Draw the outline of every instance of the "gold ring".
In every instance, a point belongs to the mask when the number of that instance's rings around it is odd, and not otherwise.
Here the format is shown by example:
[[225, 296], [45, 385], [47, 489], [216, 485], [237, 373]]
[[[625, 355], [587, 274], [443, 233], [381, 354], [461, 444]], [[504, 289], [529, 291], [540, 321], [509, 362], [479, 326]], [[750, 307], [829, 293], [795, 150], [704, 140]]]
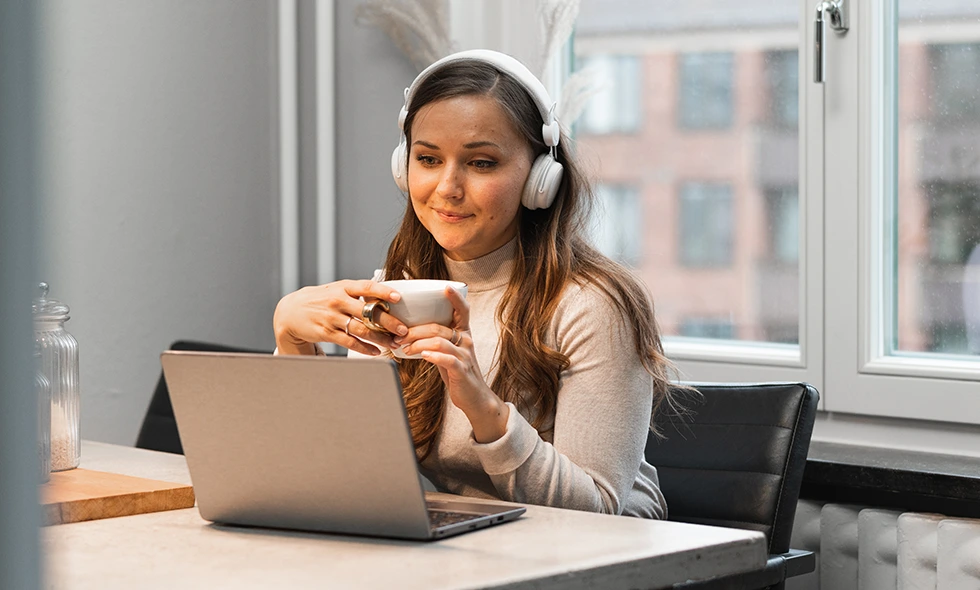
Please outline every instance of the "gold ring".
[[454, 346], [458, 346], [462, 340], [462, 333], [457, 331], [454, 327], [453, 334], [450, 341]]
[[362, 309], [362, 322], [371, 330], [379, 332], [387, 332], [387, 330], [374, 321], [374, 313], [376, 308], [380, 308], [384, 311], [388, 311], [389, 307], [387, 302], [380, 300], [365, 303]]
[[345, 324], [345, 334], [349, 336], [351, 335], [349, 331], [349, 326], [351, 321], [354, 319], [353, 316], [349, 316], [348, 319]]

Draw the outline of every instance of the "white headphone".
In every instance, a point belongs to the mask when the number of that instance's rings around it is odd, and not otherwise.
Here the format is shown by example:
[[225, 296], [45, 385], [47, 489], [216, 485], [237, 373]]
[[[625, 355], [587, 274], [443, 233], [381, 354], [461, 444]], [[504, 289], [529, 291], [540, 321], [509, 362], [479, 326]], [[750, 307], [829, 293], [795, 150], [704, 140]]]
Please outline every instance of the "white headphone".
[[552, 204], [562, 180], [563, 167], [555, 158], [560, 136], [559, 124], [554, 115], [555, 106], [543, 84], [518, 60], [508, 55], [490, 50], [477, 49], [459, 52], [440, 59], [422, 71], [405, 91], [405, 100], [398, 117], [400, 140], [392, 154], [391, 166], [395, 182], [403, 192], [408, 193], [407, 172], [408, 147], [404, 127], [411, 101], [419, 85], [432, 73], [450, 63], [473, 60], [487, 63], [508, 74], [526, 90], [538, 108], [543, 122], [542, 131], [543, 142], [550, 148], [548, 152], [537, 157], [532, 166], [522, 193], [522, 204], [529, 209], [547, 208]]

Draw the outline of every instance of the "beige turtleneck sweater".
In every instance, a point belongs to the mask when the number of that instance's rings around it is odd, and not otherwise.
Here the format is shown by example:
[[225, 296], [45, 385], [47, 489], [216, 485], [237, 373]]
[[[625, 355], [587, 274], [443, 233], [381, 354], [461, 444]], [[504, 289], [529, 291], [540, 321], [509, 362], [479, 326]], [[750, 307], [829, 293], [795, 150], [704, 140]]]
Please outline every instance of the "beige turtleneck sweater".
[[[421, 465], [422, 472], [438, 489], [458, 494], [588, 511], [652, 518], [666, 518], [666, 503], [660, 490], [656, 469], [643, 459], [651, 416], [653, 380], [638, 358], [631, 336], [611, 300], [596, 287], [569, 284], [553, 318], [546, 343], [568, 356], [571, 365], [563, 372], [551, 431], [540, 435], [512, 404], [505, 436], [489, 444], [476, 443], [467, 416], [446, 398], [444, 422], [430, 453]], [[470, 326], [478, 362], [488, 384], [495, 376], [499, 333], [494, 316], [513, 269], [516, 239], [482, 258], [463, 262], [445, 259], [451, 279], [468, 284], [467, 300], [470, 306]]]

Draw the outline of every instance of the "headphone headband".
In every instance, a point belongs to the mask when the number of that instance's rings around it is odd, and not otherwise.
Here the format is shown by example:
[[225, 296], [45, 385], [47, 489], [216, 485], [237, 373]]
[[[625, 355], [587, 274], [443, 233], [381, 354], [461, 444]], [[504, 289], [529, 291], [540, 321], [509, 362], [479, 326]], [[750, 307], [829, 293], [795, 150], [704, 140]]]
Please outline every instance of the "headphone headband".
[[546, 88], [520, 61], [506, 54], [486, 49], [475, 49], [458, 52], [440, 59], [424, 69], [404, 92], [404, 103], [398, 118], [399, 131], [403, 133], [409, 107], [417, 89], [432, 73], [451, 63], [466, 61], [478, 61], [487, 63], [508, 74], [513, 78], [528, 92], [539, 111], [543, 123], [542, 136], [544, 143], [550, 147], [558, 146], [560, 134], [559, 126], [554, 115], [556, 104], [551, 98]]

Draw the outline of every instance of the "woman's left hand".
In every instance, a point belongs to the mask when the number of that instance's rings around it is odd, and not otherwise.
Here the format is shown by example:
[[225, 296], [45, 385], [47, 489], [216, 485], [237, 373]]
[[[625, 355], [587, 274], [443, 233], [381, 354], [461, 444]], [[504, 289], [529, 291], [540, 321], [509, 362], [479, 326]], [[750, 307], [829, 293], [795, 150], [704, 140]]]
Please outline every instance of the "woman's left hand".
[[486, 443], [499, 439], [506, 431], [509, 408], [487, 385], [478, 364], [471, 335], [469, 331], [469, 306], [461, 294], [451, 287], [447, 287], [446, 294], [454, 309], [453, 326], [448, 327], [437, 324], [427, 324], [410, 328], [407, 335], [395, 339], [395, 345], [406, 343], [403, 352], [410, 355], [421, 354], [423, 359], [438, 367], [453, 404], [462, 410], [470, 420], [477, 442]]

